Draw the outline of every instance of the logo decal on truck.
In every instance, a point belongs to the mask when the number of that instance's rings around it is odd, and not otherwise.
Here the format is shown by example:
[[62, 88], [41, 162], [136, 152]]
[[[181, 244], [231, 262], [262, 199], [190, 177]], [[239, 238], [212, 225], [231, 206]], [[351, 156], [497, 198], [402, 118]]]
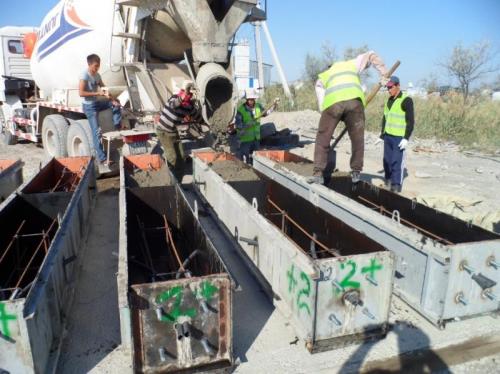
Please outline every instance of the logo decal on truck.
[[[72, 0], [68, 0], [63, 5], [61, 12], [50, 19], [46, 24], [41, 26], [38, 37], [41, 43], [38, 48], [38, 61], [42, 60], [70, 40], [76, 37], [92, 31], [91, 27], [80, 19], [74, 7]], [[46, 40], [41, 40], [56, 26], [56, 20], [59, 15], [59, 23], [56, 29], [50, 34]]]

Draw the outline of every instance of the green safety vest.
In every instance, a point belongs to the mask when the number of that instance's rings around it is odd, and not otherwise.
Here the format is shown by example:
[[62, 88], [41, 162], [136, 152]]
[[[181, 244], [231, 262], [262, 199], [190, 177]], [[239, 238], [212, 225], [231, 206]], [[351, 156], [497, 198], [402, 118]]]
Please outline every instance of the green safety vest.
[[247, 110], [245, 104], [240, 105], [238, 109], [238, 113], [242, 116], [242, 120], [244, 127], [240, 129], [237, 128], [237, 135], [241, 143], [251, 142], [256, 140], [260, 140], [260, 124], [261, 110], [260, 106], [257, 102], [255, 105], [255, 117], [253, 116], [251, 111]]
[[337, 62], [332, 65], [329, 69], [319, 74], [318, 77], [321, 81], [325, 90], [325, 94], [322, 106], [323, 111], [336, 103], [343, 101], [359, 98], [365, 106], [365, 97], [362, 89], [357, 67], [354, 58], [353, 60]]
[[387, 99], [384, 107], [385, 125], [384, 132], [390, 135], [397, 136], [404, 136], [406, 131], [406, 122], [405, 113], [402, 108], [402, 102], [407, 96], [406, 94], [402, 94], [401, 97], [397, 98], [393, 103], [389, 111], [388, 104], [388, 99]]

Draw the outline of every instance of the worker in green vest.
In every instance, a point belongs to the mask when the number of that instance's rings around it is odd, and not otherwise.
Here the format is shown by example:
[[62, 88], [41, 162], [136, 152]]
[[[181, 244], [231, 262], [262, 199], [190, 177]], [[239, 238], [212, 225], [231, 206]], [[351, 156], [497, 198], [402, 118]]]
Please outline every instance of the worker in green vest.
[[385, 184], [392, 192], [401, 192], [405, 165], [404, 158], [409, 139], [413, 131], [414, 125], [414, 107], [412, 99], [401, 91], [399, 77], [392, 76], [386, 86], [390, 96], [386, 101], [383, 114], [381, 136], [384, 142], [384, 151], [383, 162], [385, 178]]
[[257, 92], [252, 88], [245, 90], [245, 102], [239, 106], [237, 112], [235, 120], [236, 130], [239, 145], [238, 146], [237, 157], [250, 164], [252, 163], [252, 153], [259, 148], [261, 135], [260, 134], [260, 119], [268, 115], [276, 108], [274, 104], [270, 109], [265, 110], [261, 104], [257, 102], [258, 96]]
[[364, 136], [365, 116], [364, 112], [365, 98], [360, 79], [360, 74], [372, 65], [377, 69], [380, 75], [380, 82], [384, 87], [388, 80], [385, 76], [387, 70], [381, 58], [374, 51], [368, 51], [351, 60], [335, 62], [329, 69], [319, 74], [315, 89], [321, 109], [321, 115], [315, 144], [314, 157], [314, 172], [309, 181], [324, 184], [324, 171], [327, 164], [332, 136], [336, 127], [341, 120], [345, 123], [351, 142], [351, 156], [350, 163], [352, 182], [358, 183], [363, 166], [364, 152]]

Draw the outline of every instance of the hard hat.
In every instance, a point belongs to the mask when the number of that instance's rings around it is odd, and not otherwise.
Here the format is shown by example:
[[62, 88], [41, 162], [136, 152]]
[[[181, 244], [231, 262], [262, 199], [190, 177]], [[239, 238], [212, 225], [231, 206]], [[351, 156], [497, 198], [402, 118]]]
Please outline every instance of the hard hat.
[[182, 85], [182, 89], [186, 91], [189, 89], [191, 89], [195, 86], [194, 85], [193, 81], [189, 80], [184, 80], [183, 84]]
[[249, 88], [245, 90], [245, 99], [257, 99], [259, 96], [255, 89], [253, 88]]

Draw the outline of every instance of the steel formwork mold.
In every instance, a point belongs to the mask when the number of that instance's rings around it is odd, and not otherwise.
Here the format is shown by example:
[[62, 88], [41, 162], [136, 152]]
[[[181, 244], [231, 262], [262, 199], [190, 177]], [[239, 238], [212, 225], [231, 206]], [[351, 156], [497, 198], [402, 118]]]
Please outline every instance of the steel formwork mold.
[[497, 311], [499, 307], [500, 257], [500, 236], [399, 195], [363, 182], [353, 185], [349, 177], [333, 177], [328, 187], [308, 183], [304, 174], [298, 174], [293, 164], [311, 163], [310, 161], [285, 151], [258, 151], [254, 158], [254, 167], [260, 172], [310, 201], [316, 206], [340, 218], [350, 225], [355, 225], [375, 241], [385, 246], [397, 255], [396, 272], [394, 291], [412, 307], [436, 325], [443, 327], [447, 321]]
[[[69, 312], [76, 270], [76, 260], [81, 256], [81, 239], [86, 235], [86, 224], [95, 194], [95, 181], [93, 160], [89, 157], [76, 160], [60, 159], [52, 159], [29, 181], [22, 186], [4, 202], [0, 206], [0, 218], [2, 230], [0, 241], [0, 269], [8, 267], [10, 272], [0, 271], [0, 279], [9, 289], [0, 296], [0, 368], [13, 373], [44, 373], [53, 370], [64, 331], [65, 317]], [[70, 192], [54, 192], [46, 191], [46, 184], [47, 173], [55, 177], [54, 186], [61, 176], [51, 171], [63, 163], [78, 164], [78, 168], [73, 171], [79, 175]], [[42, 186], [39, 190], [35, 186]]]
[[130, 348], [135, 371], [148, 373], [207, 370], [231, 366], [233, 361], [232, 355], [232, 282], [223, 264], [178, 185], [172, 183], [173, 179], [165, 164], [157, 154], [122, 157], [120, 175], [120, 245], [118, 283], [122, 342]]
[[4, 201], [18, 186], [22, 184], [23, 179], [22, 172], [23, 162], [20, 160], [0, 160], [0, 202]]
[[[326, 214], [317, 210], [308, 202], [294, 195], [264, 176], [250, 175], [253, 171], [229, 154], [209, 152], [195, 152], [194, 157], [194, 183], [203, 197], [212, 207], [221, 221], [240, 243], [244, 257], [250, 261], [272, 290], [274, 303], [292, 322], [299, 337], [304, 340], [309, 351], [314, 352], [340, 346], [376, 335], [384, 335], [388, 319], [394, 270], [394, 259], [392, 253]], [[231, 171], [231, 162], [236, 166], [235, 172]], [[312, 234], [305, 234], [303, 230]]]

